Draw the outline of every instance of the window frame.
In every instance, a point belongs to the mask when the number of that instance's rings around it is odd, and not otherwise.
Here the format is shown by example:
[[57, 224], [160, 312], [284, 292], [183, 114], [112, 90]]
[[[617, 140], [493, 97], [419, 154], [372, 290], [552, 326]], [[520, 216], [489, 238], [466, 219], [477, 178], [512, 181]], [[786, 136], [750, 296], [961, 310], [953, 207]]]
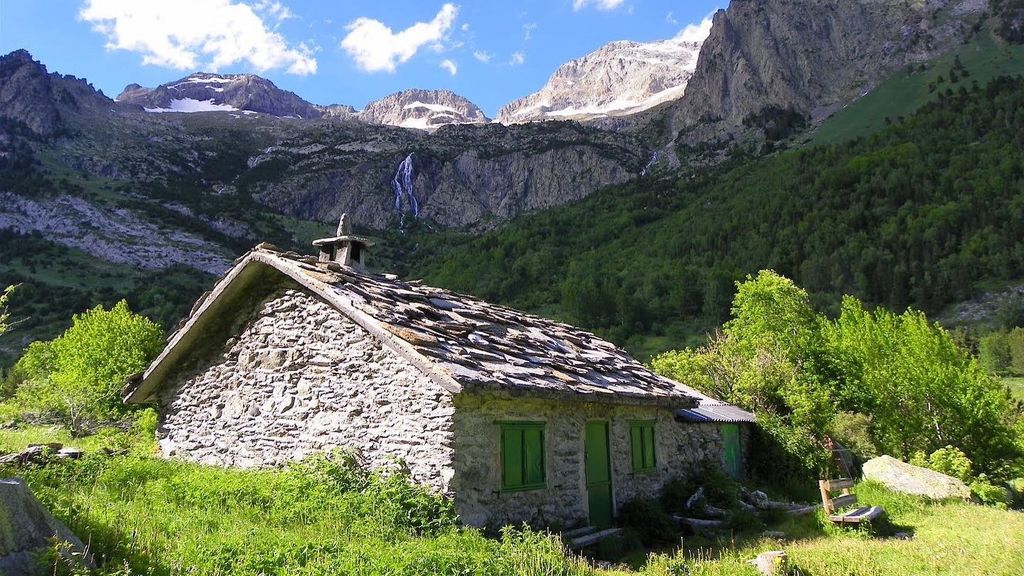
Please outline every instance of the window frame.
[[[499, 454], [500, 462], [499, 471], [501, 492], [521, 492], [547, 489], [546, 443], [546, 422], [540, 421], [499, 421]], [[521, 434], [519, 442], [521, 447], [522, 453], [519, 458], [521, 467], [520, 474], [523, 479], [522, 484], [508, 484], [506, 473], [506, 434], [511, 432]], [[540, 467], [540, 481], [527, 482], [528, 470], [526, 431], [539, 431]]]
[[[641, 474], [650, 473], [657, 470], [656, 426], [656, 420], [635, 420], [629, 422], [631, 458], [631, 466], [634, 473]], [[640, 453], [637, 452], [637, 444], [634, 434], [639, 435]], [[649, 454], [650, 462], [646, 461]], [[649, 435], [644, 433], [649, 430]]]

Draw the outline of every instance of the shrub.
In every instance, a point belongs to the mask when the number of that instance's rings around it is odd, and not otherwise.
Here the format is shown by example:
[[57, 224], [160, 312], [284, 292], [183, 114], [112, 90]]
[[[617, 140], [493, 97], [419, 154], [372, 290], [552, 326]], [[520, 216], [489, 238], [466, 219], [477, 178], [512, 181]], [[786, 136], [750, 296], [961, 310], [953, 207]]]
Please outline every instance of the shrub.
[[970, 459], [960, 450], [953, 446], [949, 445], [933, 452], [928, 458], [927, 467], [938, 472], [954, 477], [966, 482], [970, 480], [972, 464]]
[[125, 301], [121, 301], [108, 311], [99, 306], [73, 318], [73, 325], [61, 336], [51, 342], [33, 342], [14, 370], [24, 380], [17, 392], [18, 402], [28, 410], [53, 416], [68, 424], [73, 435], [82, 435], [90, 423], [107, 421], [123, 416], [125, 408], [119, 396], [127, 377], [142, 370], [163, 346], [162, 330], [153, 322], [130, 311]]
[[619, 508], [618, 520], [620, 524], [636, 530], [645, 545], [655, 545], [673, 542], [677, 540], [679, 531], [674, 521], [657, 500], [639, 498], [626, 503]]
[[879, 455], [878, 450], [874, 443], [871, 433], [871, 427], [872, 421], [870, 416], [864, 414], [849, 412], [838, 412], [834, 417], [831, 428], [833, 438], [859, 458], [864, 459], [869, 459]]
[[971, 493], [974, 498], [982, 504], [1006, 508], [1012, 503], [1012, 495], [1009, 489], [989, 483], [984, 473], [975, 481], [970, 484]]

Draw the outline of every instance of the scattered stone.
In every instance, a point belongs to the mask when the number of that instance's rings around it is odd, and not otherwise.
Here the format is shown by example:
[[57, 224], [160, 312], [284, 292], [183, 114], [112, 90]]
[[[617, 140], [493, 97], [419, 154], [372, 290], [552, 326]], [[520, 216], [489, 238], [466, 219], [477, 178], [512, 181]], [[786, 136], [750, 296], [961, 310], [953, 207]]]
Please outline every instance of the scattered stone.
[[697, 532], [713, 532], [725, 528], [726, 524], [724, 520], [713, 520], [692, 518], [676, 515], [672, 517], [677, 523], [688, 526]]
[[692, 510], [701, 510], [705, 508], [707, 504], [706, 500], [704, 487], [702, 485], [696, 492], [687, 499], [686, 508]]
[[69, 545], [62, 555], [91, 569], [95, 566], [84, 544], [70, 530], [57, 520], [39, 503], [21, 480], [15, 479], [0, 480], [0, 574], [7, 576], [35, 576], [41, 573], [36, 554], [52, 545], [54, 538]]
[[779, 576], [787, 573], [788, 565], [788, 557], [785, 551], [770, 551], [759, 554], [754, 560], [747, 561], [757, 569], [759, 573], [765, 576]]
[[67, 447], [61, 449], [56, 452], [57, 458], [76, 459], [80, 459], [84, 455], [84, 451], [78, 448], [72, 447]]
[[909, 464], [888, 456], [881, 456], [866, 462], [863, 466], [864, 478], [880, 482], [892, 491], [921, 496], [937, 500], [953, 498], [968, 500], [971, 496], [970, 489], [959, 479], [925, 468]]
[[766, 508], [769, 501], [767, 494], [760, 490], [756, 490], [745, 494], [749, 503], [757, 508], [764, 509]]
[[893, 535], [894, 539], [907, 540], [911, 540], [915, 537], [911, 533], [907, 532], [898, 532]]

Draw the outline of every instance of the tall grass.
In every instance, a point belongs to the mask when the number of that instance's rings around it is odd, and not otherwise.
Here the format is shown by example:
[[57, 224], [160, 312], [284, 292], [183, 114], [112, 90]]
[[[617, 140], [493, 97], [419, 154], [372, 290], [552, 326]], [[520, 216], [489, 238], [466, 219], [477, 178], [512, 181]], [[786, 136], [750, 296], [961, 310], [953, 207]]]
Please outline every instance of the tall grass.
[[[113, 457], [89, 456], [79, 461], [51, 461], [44, 467], [0, 469], [0, 476], [23, 476], [42, 502], [89, 544], [100, 565], [99, 576], [258, 575], [508, 575], [573, 576], [637, 574], [624, 566], [600, 568], [568, 551], [558, 537], [527, 529], [505, 528], [498, 538], [486, 538], [480, 531], [460, 526], [450, 501], [394, 472], [366, 472], [347, 453], [337, 453], [274, 470], [220, 469], [138, 455]], [[874, 536], [865, 531], [835, 529], [821, 516], [785, 520], [771, 528], [787, 533], [783, 541], [726, 533], [717, 538], [686, 537], [683, 548], [666, 548], [637, 561], [634, 570], [653, 576], [756, 574], [746, 561], [766, 550], [783, 548], [801, 573], [819, 576], [944, 574], [949, 575], [1024, 575], [1024, 514], [960, 502], [933, 502], [892, 493], [875, 484], [863, 483], [856, 488], [861, 504], [885, 506], [895, 530], [909, 532], [911, 540]]]
[[526, 530], [506, 529], [498, 540], [486, 539], [479, 531], [459, 526], [451, 501], [413, 483], [397, 472], [368, 472], [358, 467], [350, 455], [338, 453], [298, 463], [282, 470], [228, 470], [139, 456], [91, 457], [75, 462], [53, 461], [46, 466], [19, 470], [42, 501], [90, 546], [101, 567], [98, 574], [197, 575], [267, 575], [382, 574], [503, 575], [508, 574], [583, 575], [593, 572], [587, 563], [566, 552], [559, 538]]

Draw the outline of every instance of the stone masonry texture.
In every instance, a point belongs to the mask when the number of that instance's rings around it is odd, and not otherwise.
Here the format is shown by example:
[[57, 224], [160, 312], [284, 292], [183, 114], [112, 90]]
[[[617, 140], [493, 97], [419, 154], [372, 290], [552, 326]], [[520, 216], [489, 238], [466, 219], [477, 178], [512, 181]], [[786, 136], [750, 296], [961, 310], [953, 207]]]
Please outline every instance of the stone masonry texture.
[[451, 395], [332, 306], [303, 291], [287, 290], [271, 296], [218, 357], [164, 395], [158, 437], [162, 454], [212, 465], [248, 467], [276, 465], [340, 446], [357, 449], [367, 464], [377, 468], [401, 457], [415, 480], [445, 491], [451, 477], [453, 405]]
[[[462, 521], [479, 527], [526, 522], [539, 526], [570, 526], [586, 523], [588, 515], [583, 456], [585, 424], [592, 420], [609, 421], [613, 489], [616, 508], [637, 497], [655, 497], [670, 478], [688, 475], [707, 462], [718, 466], [723, 456], [719, 425], [677, 423], [670, 408], [553, 400], [494, 393], [452, 395], [335, 308], [303, 290], [281, 289], [268, 297], [217, 354], [193, 372], [179, 376], [163, 394], [158, 439], [163, 455], [219, 466], [258, 467], [279, 465], [317, 452], [343, 447], [358, 450], [367, 466], [388, 466], [397, 458], [405, 462], [413, 478], [453, 497]], [[501, 491], [500, 434], [501, 422], [544, 422], [546, 487], [521, 493]], [[645, 473], [633, 473], [628, 430], [632, 421], [655, 421], [657, 470]]]

